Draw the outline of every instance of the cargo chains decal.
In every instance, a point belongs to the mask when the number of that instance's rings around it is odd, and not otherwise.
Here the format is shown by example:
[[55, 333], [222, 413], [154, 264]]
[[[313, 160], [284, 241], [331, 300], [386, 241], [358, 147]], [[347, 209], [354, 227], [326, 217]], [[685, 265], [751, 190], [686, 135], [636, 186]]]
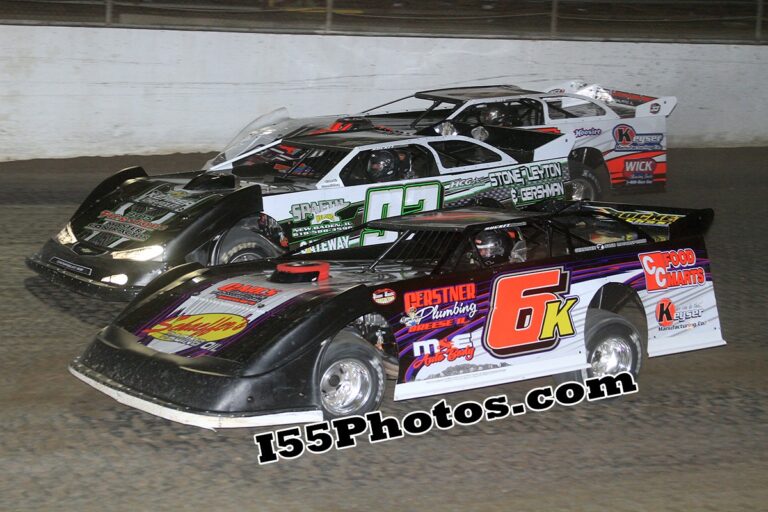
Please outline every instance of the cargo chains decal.
[[494, 282], [491, 300], [491, 307], [483, 339], [483, 344], [489, 352], [498, 357], [511, 357], [550, 349], [556, 346], [561, 338], [574, 335], [575, 331], [571, 311], [578, 301], [576, 296], [565, 296], [570, 290], [570, 274], [561, 268], [556, 268], [533, 272], [502, 276]]

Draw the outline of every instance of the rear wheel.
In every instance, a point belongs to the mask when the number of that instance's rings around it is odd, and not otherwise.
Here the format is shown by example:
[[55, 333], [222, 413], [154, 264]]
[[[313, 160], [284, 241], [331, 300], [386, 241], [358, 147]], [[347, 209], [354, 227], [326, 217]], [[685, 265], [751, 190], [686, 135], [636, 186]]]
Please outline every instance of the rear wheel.
[[365, 414], [378, 408], [383, 398], [385, 387], [385, 371], [380, 354], [372, 345], [352, 332], [343, 331], [337, 335], [328, 347], [321, 362], [318, 383], [321, 406], [325, 417], [331, 419], [345, 416]]
[[566, 184], [566, 198], [570, 200], [574, 200], [595, 201], [603, 198], [607, 191], [607, 186], [606, 179], [600, 179], [607, 176], [607, 170], [603, 164], [594, 169], [578, 161], [569, 161], [569, 166], [571, 178]]
[[572, 372], [568, 372], [554, 376], [556, 382], [577, 381], [582, 382], [588, 378], [619, 374], [623, 372], [630, 372], [637, 379], [641, 365], [643, 352], [640, 335], [637, 330], [630, 322], [620, 315], [602, 310], [595, 310], [591, 319], [592, 327], [586, 332], [586, 360], [589, 366], [585, 369]]

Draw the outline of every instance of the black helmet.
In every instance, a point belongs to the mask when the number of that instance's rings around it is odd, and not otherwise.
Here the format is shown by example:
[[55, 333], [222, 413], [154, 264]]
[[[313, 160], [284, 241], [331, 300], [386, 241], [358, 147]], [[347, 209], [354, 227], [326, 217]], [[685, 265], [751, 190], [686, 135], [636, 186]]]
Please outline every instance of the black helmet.
[[505, 233], [497, 231], [483, 231], [475, 235], [474, 240], [475, 246], [480, 256], [485, 263], [492, 264], [505, 262], [509, 262], [509, 257], [511, 250], [511, 238]]
[[367, 172], [368, 176], [372, 181], [377, 182], [392, 181], [395, 177], [396, 166], [394, 154], [388, 150], [376, 150], [371, 153], [368, 161]]

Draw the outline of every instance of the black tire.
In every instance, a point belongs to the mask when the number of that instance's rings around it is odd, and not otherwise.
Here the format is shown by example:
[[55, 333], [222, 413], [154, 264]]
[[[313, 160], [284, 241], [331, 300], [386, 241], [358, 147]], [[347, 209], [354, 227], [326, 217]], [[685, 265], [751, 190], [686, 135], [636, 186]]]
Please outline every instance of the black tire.
[[319, 368], [317, 386], [320, 404], [325, 418], [330, 419], [353, 415], [360, 415], [378, 409], [383, 399], [386, 383], [385, 371], [380, 354], [372, 345], [358, 335], [348, 331], [343, 331], [337, 335], [324, 352]]
[[218, 264], [239, 263], [241, 262], [258, 260], [266, 258], [270, 256], [264, 249], [260, 243], [254, 242], [245, 242], [236, 245], [222, 255], [218, 259]]
[[570, 161], [569, 165], [571, 180], [566, 183], [566, 198], [570, 200], [575, 200], [596, 201], [604, 198], [607, 192], [607, 170], [603, 164], [596, 169], [593, 169], [579, 162]]
[[[629, 371], [637, 379], [642, 364], [643, 352], [642, 339], [635, 326], [623, 316], [603, 310], [593, 309], [588, 314], [590, 322], [585, 335], [586, 361], [591, 364], [590, 368], [554, 375], [554, 379], [557, 384], [569, 381], [583, 382], [588, 378]], [[618, 361], [614, 368], [601, 372], [598, 368], [606, 366], [601, 361], [607, 352]]]

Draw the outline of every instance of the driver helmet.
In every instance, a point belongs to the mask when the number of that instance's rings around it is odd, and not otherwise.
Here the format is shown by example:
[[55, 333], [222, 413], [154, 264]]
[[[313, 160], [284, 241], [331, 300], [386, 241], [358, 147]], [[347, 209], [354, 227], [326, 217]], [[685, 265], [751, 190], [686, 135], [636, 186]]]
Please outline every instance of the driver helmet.
[[372, 152], [368, 160], [367, 173], [370, 179], [375, 182], [389, 181], [394, 179], [396, 170], [395, 157], [391, 151], [387, 150], [377, 150]]
[[497, 231], [483, 231], [475, 235], [474, 242], [476, 248], [481, 258], [485, 263], [490, 264], [508, 262], [511, 250], [511, 239], [508, 234]]
[[489, 105], [481, 111], [480, 116], [480, 120], [481, 124], [486, 125], [500, 125], [502, 122], [502, 118], [504, 117], [502, 109], [497, 105]]

